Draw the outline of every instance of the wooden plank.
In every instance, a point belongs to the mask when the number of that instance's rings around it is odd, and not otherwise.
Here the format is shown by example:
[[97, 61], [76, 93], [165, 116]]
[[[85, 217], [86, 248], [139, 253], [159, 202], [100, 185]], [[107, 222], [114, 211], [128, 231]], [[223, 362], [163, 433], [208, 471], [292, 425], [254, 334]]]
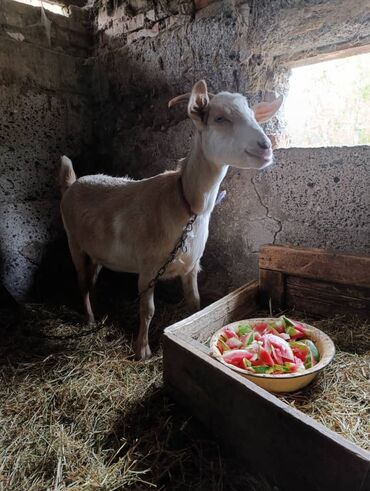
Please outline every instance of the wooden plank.
[[290, 276], [286, 276], [286, 305], [300, 310], [314, 314], [331, 316], [336, 314], [353, 315], [363, 318], [370, 318], [370, 289], [359, 288], [309, 279]]
[[222, 365], [208, 355], [194, 349], [190, 349], [186, 341], [179, 339], [174, 333], [166, 332], [163, 339], [164, 357], [164, 375], [165, 383], [177, 400], [186, 406], [214, 435], [227, 449], [232, 448], [236, 456], [255, 472], [259, 472], [284, 491], [296, 491], [298, 482], [300, 489], [308, 489], [312, 491], [334, 490], [339, 491], [365, 491], [364, 485], [368, 482], [370, 462], [370, 453], [351, 443], [299, 411], [289, 406], [257, 386]]
[[266, 308], [270, 308], [270, 300], [273, 313], [274, 312], [279, 312], [284, 307], [285, 303], [285, 277], [283, 273], [276, 271], [261, 269], [259, 271], [259, 277], [260, 291], [259, 300], [262, 307]]
[[366, 476], [363, 483], [360, 491], [369, 491], [370, 489], [370, 468], [369, 468]]
[[370, 257], [338, 254], [319, 249], [298, 248], [287, 246], [265, 246], [261, 248], [259, 263], [259, 268], [276, 271], [292, 275], [348, 285], [370, 288]]
[[166, 333], [176, 333], [180, 336], [196, 339], [200, 341], [204, 341], [218, 329], [229, 323], [249, 316], [256, 310], [258, 297], [258, 281], [252, 281], [193, 315], [165, 329]]

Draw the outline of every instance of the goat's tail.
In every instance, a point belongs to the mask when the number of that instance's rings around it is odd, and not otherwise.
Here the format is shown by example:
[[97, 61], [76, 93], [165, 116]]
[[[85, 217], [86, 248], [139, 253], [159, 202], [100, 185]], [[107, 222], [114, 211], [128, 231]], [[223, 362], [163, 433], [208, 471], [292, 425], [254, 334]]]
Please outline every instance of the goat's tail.
[[61, 165], [59, 175], [59, 183], [62, 195], [63, 195], [68, 188], [76, 181], [76, 175], [73, 168], [72, 161], [66, 156], [61, 156]]

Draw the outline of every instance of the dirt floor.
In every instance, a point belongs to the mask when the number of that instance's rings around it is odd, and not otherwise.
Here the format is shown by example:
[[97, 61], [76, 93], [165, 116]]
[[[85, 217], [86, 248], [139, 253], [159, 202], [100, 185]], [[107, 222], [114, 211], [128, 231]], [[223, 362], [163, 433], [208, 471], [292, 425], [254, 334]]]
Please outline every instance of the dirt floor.
[[113, 316], [101, 323], [102, 329], [95, 334], [80, 338], [55, 340], [46, 339], [43, 335], [62, 336], [73, 335], [87, 329], [76, 312], [64, 307], [48, 307], [41, 305], [27, 305], [22, 321], [16, 322], [2, 314], [0, 318], [0, 352], [2, 363], [0, 370], [0, 491], [93, 490], [153, 489], [168, 490], [244, 490], [269, 491], [273, 490], [261, 476], [254, 476], [235, 462], [234, 458], [222, 452], [210, 435], [193, 418], [174, 403], [163, 388], [161, 351], [159, 340], [163, 327], [187, 315], [183, 304], [169, 304], [159, 299], [150, 337], [154, 356], [150, 361], [137, 363], [132, 358], [132, 347], [138, 319], [137, 306], [131, 300], [120, 303]]

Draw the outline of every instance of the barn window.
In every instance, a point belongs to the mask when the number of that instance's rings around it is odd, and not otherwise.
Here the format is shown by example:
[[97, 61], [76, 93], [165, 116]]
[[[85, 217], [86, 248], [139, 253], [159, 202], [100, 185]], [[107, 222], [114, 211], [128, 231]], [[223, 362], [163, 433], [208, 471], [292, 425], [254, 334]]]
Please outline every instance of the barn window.
[[51, 2], [49, 2], [46, 0], [14, 0], [14, 1], [25, 4], [35, 7], [41, 7], [41, 6], [46, 10], [58, 15], [69, 16], [68, 8], [65, 5]]
[[285, 101], [286, 140], [287, 146], [296, 147], [347, 146], [370, 145], [370, 53], [365, 53], [293, 68], [290, 76], [289, 93]]

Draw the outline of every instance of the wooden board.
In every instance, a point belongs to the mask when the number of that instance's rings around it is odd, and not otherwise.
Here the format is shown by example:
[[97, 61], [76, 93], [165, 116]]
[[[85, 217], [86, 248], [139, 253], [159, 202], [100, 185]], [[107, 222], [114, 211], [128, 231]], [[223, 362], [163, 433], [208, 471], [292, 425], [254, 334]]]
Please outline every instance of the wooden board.
[[229, 323], [249, 316], [256, 311], [257, 307], [259, 287], [257, 281], [252, 281], [226, 296], [211, 305], [189, 317], [165, 329], [167, 333], [175, 333], [180, 337], [184, 334], [186, 339], [192, 338], [202, 342], [209, 338], [216, 330]]
[[190, 346], [185, 339], [181, 339], [172, 332], [165, 331], [163, 342], [164, 356], [164, 379], [167, 387], [178, 401], [189, 409], [213, 434], [226, 448], [231, 450], [248, 468], [265, 476], [282, 491], [295, 491], [299, 489], [314, 491], [368, 491], [370, 483], [370, 453], [349, 442], [302, 413], [296, 410], [211, 358], [209, 354]]
[[260, 298], [263, 306], [267, 307], [270, 300], [274, 313], [288, 307], [317, 315], [332, 315], [337, 313], [341, 314], [354, 315], [364, 318], [370, 317], [370, 258], [363, 256], [340, 255], [317, 249], [308, 249], [279, 246], [264, 246], [261, 251], [260, 258]]
[[370, 317], [370, 293], [369, 289], [365, 289], [350, 287], [344, 285], [336, 284], [296, 277], [286, 276], [285, 299], [285, 306], [294, 308], [300, 311], [322, 316], [323, 315], [332, 316], [336, 314], [349, 315], [356, 315], [362, 318], [366, 318]]
[[259, 268], [270, 270], [283, 272], [285, 274], [298, 276], [304, 278], [320, 279], [329, 282], [337, 283], [359, 287], [370, 288], [370, 257], [364, 256], [356, 256], [332, 253], [321, 249], [314, 249], [300, 248], [285, 246], [265, 246], [261, 248], [259, 264]]

